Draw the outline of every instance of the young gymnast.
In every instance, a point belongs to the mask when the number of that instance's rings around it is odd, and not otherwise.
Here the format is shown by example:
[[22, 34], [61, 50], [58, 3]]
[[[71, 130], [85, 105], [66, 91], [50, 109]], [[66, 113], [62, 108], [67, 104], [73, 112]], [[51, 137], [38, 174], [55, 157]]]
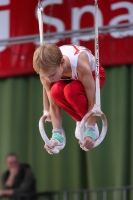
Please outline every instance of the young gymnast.
[[[76, 122], [75, 136], [79, 139], [79, 128], [80, 122], [86, 113], [90, 111], [93, 108], [95, 100], [95, 58], [92, 54], [90, 50], [82, 46], [70, 45], [64, 45], [60, 47], [54, 44], [45, 44], [40, 46], [35, 50], [33, 58], [33, 66], [35, 71], [39, 74], [41, 83], [46, 91], [50, 104], [50, 116], [52, 123], [53, 128], [51, 141], [52, 143], [52, 148], [45, 144], [45, 148], [49, 153], [53, 153], [53, 149], [58, 143], [58, 145], [62, 143], [64, 139], [62, 132], [63, 129], [62, 124], [61, 108], [67, 112]], [[96, 125], [96, 117], [92, 116], [87, 120], [85, 127], [84, 138], [84, 142], [79, 141], [80, 146], [83, 150], [86, 149], [91, 149], [94, 145], [95, 140], [97, 139], [99, 134], [98, 129]], [[100, 88], [104, 85], [105, 77], [105, 73], [103, 68], [99, 63]]]

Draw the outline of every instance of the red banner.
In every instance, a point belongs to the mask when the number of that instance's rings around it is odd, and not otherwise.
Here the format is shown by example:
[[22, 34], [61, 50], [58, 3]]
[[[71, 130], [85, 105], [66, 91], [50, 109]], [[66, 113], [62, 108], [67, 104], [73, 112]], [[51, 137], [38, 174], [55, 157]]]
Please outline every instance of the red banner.
[[[94, 19], [95, 15], [94, 8], [94, 0], [83, 0], [85, 1], [77, 0], [70, 1], [66, 0], [43, 0], [41, 2], [43, 9], [44, 33], [53, 32], [64, 32], [69, 30], [73, 31], [78, 30], [85, 28], [89, 28], [94, 27]], [[32, 35], [33, 34], [39, 34], [38, 22], [37, 15], [37, 7], [38, 1], [28, 0], [0, 0], [0, 40], [15, 37]], [[109, 33], [103, 33], [99, 35], [99, 53], [100, 57], [99, 59], [101, 64], [106, 66], [124, 64], [129, 64], [133, 63], [133, 29], [119, 29]], [[33, 69], [32, 64], [33, 53], [35, 49], [37, 44], [34, 42], [27, 44], [19, 44], [10, 46], [8, 45], [0, 46], [0, 77], [5, 77], [15, 75], [34, 73]], [[133, 0], [110, 0], [105, 1], [98, 1], [98, 19], [99, 27], [106, 26], [115, 26], [120, 24], [129, 23], [133, 24]], [[94, 35], [81, 35], [75, 38], [59, 39], [54, 39], [44, 42], [53, 42], [57, 44], [57, 45], [70, 44], [70, 43], [85, 46], [91, 50], [94, 54]]]

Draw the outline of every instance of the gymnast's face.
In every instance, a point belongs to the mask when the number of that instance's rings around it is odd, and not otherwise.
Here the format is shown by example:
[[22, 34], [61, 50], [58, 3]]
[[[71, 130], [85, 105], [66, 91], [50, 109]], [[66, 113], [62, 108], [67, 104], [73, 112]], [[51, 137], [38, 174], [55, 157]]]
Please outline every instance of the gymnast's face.
[[62, 69], [61, 64], [59, 67], [55, 68], [53, 68], [46, 72], [42, 70], [44, 69], [40, 69], [39, 73], [40, 75], [40, 77], [42, 77], [46, 79], [47, 80], [52, 83], [52, 82], [56, 82], [60, 80], [62, 76], [63, 71], [63, 67]]

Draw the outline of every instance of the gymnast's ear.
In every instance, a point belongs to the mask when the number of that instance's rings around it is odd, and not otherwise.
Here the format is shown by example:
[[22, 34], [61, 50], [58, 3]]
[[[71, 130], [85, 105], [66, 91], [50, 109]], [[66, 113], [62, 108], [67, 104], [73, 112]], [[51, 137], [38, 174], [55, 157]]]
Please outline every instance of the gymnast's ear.
[[62, 57], [60, 64], [64, 64], [65, 63], [65, 59], [63, 58]]

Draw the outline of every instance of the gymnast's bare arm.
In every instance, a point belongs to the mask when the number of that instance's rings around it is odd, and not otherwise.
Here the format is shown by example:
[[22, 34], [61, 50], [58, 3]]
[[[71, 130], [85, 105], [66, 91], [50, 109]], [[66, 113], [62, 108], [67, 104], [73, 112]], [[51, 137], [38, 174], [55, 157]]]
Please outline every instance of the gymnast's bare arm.
[[[50, 115], [53, 127], [53, 129], [58, 128], [58, 129], [62, 129], [62, 120], [61, 109], [52, 98], [50, 94], [50, 90], [52, 86], [52, 83], [51, 83], [44, 78], [45, 77], [40, 76], [40, 80], [42, 84], [46, 91], [50, 104]], [[51, 149], [53, 149], [56, 144], [55, 141], [52, 141], [52, 148], [48, 147], [45, 143], [45, 148], [47, 151], [51, 151]]]
[[[89, 111], [93, 108], [94, 104], [95, 96], [95, 82], [92, 76], [92, 72], [89, 64], [89, 60], [88, 55], [84, 52], [80, 54], [78, 60], [77, 71], [79, 80], [81, 81], [84, 87], [85, 91], [88, 101], [88, 111]], [[86, 138], [85, 136], [85, 140], [83, 146], [84, 147], [88, 147], [86, 148], [90, 149], [92, 148], [94, 144], [94, 140], [91, 138], [87, 136]], [[89, 125], [95, 125], [96, 121], [96, 117], [91, 117], [87, 120], [88, 124]]]

